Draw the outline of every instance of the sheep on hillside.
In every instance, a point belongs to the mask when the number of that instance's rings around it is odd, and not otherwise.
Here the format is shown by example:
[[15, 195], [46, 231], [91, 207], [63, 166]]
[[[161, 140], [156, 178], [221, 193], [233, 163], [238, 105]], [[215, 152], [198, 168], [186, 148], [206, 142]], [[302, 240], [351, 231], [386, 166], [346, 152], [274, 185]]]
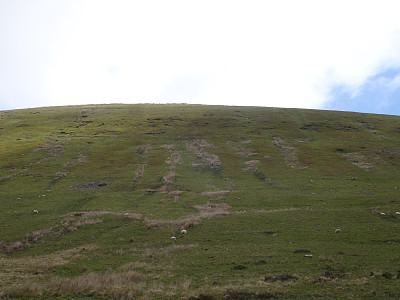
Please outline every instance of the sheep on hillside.
[[186, 234], [187, 232], [184, 228], [182, 231], [181, 229], [181, 234]]

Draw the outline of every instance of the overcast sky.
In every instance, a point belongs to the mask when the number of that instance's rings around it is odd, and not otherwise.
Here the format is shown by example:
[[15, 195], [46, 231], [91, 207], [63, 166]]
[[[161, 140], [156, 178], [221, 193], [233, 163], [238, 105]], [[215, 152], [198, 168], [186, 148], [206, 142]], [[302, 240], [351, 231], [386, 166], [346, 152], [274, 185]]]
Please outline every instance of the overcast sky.
[[101, 103], [189, 103], [330, 109], [400, 115], [400, 0], [361, 1], [347, 0], [318, 1], [214, 0], [189, 1], [161, 0], [130, 1], [116, 0], [0, 0], [0, 110], [31, 107]]

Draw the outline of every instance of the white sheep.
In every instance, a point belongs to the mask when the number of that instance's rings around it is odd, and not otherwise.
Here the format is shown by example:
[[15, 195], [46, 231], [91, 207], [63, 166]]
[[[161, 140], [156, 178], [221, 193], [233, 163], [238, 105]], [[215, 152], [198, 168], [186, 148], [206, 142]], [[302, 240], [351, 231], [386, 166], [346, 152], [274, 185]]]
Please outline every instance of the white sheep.
[[184, 228], [182, 231], [181, 229], [181, 234], [186, 234], [187, 232]]
[[177, 240], [175, 236], [173, 236], [172, 235], [171, 240], [176, 241]]
[[31, 213], [38, 214], [38, 210], [35, 209], [31, 211], [33, 212]]
[[335, 233], [341, 233], [341, 229], [337, 229], [336, 228]]
[[397, 212], [394, 214], [399, 215], [400, 215], [400, 212]]

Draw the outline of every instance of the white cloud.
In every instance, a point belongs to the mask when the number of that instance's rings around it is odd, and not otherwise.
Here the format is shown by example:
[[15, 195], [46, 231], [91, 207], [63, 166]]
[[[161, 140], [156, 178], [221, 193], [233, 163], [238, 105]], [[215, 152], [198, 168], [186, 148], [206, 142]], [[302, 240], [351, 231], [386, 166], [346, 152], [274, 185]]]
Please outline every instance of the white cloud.
[[67, 1], [46, 1], [0, 0], [0, 38], [6, 47], [0, 50], [0, 80], [8, 83], [0, 87], [0, 101], [12, 101], [14, 105], [40, 106], [45, 105], [120, 102], [191, 102], [195, 103], [292, 107], [321, 108], [329, 101], [332, 86], [342, 85], [355, 95], [368, 78], [388, 68], [400, 66], [400, 2], [396, 1], [210, 1], [107, 1], [103, 0]]

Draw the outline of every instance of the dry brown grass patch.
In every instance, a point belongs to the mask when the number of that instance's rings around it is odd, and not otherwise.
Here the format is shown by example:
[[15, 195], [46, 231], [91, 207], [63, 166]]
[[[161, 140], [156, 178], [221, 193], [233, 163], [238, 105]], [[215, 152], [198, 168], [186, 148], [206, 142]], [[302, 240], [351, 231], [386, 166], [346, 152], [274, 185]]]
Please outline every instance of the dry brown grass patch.
[[19, 250], [23, 250], [30, 247], [31, 245], [40, 241], [48, 234], [53, 231], [56, 227], [51, 227], [51, 228], [35, 231], [31, 233], [27, 234], [19, 241], [15, 241], [8, 244], [6, 244], [2, 245], [2, 247], [7, 254], [9, 254]]
[[51, 254], [32, 257], [12, 258], [0, 258], [0, 281], [4, 284], [21, 284], [27, 280], [36, 279], [50, 274], [49, 269], [58, 266], [68, 263], [71, 260], [77, 259], [82, 255], [86, 255], [86, 253], [96, 250], [99, 246], [91, 244], [93, 245], [86, 245], [67, 250], [55, 252]]
[[50, 281], [49, 286], [50, 290], [57, 295], [96, 295], [100, 296], [105, 295], [113, 297], [119, 297], [130, 294], [133, 296], [139, 291], [140, 287], [138, 284], [142, 278], [141, 274], [135, 271], [116, 272], [112, 271], [106, 271], [104, 274], [92, 273], [85, 274], [71, 279], [71, 278], [56, 277]]

